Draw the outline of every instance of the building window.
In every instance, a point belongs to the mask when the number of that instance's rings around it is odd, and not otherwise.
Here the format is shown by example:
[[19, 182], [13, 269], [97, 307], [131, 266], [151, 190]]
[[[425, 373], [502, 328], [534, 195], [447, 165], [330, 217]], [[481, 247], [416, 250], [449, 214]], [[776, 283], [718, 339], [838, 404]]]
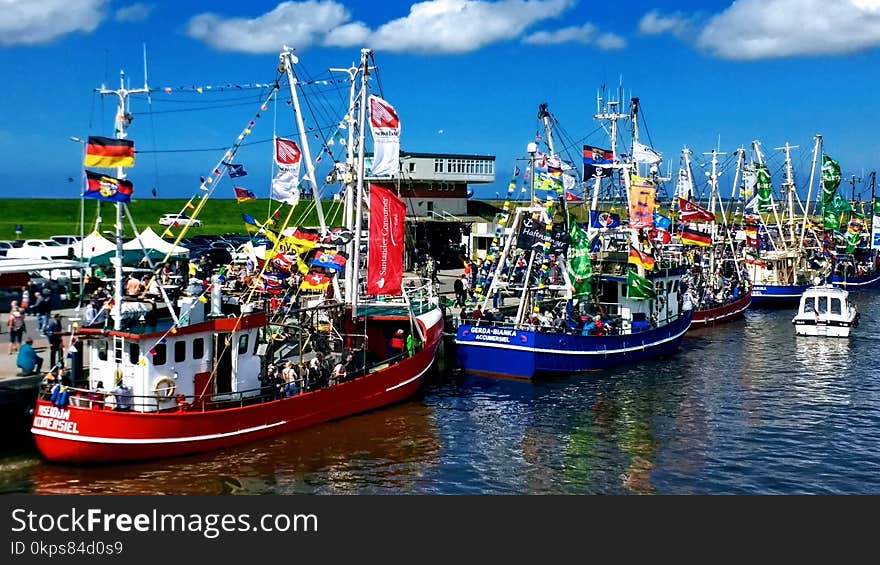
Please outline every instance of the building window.
[[203, 359], [205, 351], [204, 344], [204, 338], [196, 338], [193, 342], [193, 348], [192, 355], [193, 359]]
[[181, 340], [174, 343], [174, 359], [175, 363], [183, 362], [186, 357], [186, 340]]

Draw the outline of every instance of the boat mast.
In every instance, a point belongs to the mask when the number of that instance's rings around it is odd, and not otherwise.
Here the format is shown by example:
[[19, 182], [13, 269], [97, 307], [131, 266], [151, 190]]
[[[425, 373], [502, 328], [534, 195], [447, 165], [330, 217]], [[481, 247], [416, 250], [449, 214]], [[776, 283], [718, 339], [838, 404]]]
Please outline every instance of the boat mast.
[[[345, 199], [344, 203], [345, 215], [344, 220], [346, 229], [354, 233], [354, 207], [357, 188], [356, 179], [361, 176], [356, 168], [358, 164], [355, 153], [355, 127], [362, 131], [363, 122], [355, 120], [354, 115], [357, 100], [357, 84], [356, 79], [361, 67], [352, 66], [346, 69], [330, 68], [330, 72], [343, 72], [349, 74], [350, 86], [349, 108], [344, 119], [348, 132], [348, 136], [346, 156], [346, 167], [343, 176], [343, 180], [345, 187]], [[352, 297], [355, 293], [350, 291], [356, 289], [358, 268], [350, 265], [345, 271], [345, 300], [347, 304], [352, 304]], [[363, 138], [359, 136], [357, 140], [358, 146], [362, 145]], [[360, 100], [361, 108], [364, 101]], [[352, 265], [357, 265], [353, 261]]]
[[300, 136], [300, 143], [306, 169], [305, 177], [311, 185], [322, 235], [326, 233], [327, 229], [321, 203], [319, 191], [315, 177], [315, 168], [312, 162], [309, 144], [302, 116], [297, 89], [298, 80], [293, 70], [293, 64], [298, 63], [298, 59], [293, 53], [286, 45], [280, 56], [281, 61], [287, 75], [298, 129]]
[[[727, 155], [714, 149], [710, 152], [704, 152], [705, 155], [712, 155], [711, 166], [711, 173], [707, 176], [709, 177], [710, 191], [709, 211], [713, 214], [715, 214], [716, 204], [716, 200], [720, 202], [720, 197], [718, 189], [718, 180], [722, 173], [718, 173], [718, 155]], [[723, 206], [720, 205], [722, 217], [726, 224], [725, 214]]]
[[[779, 217], [777, 208], [774, 202], [771, 188], [770, 199], [770, 203], [776, 223], [777, 229], [779, 232], [781, 242], [783, 250], [787, 249], [785, 238], [781, 237], [782, 223]], [[761, 166], [765, 166], [763, 155], [760, 149], [760, 142], [757, 140], [753, 140], [752, 145], [758, 162]], [[767, 231], [768, 237], [775, 247], [777, 247], [776, 243], [773, 239], [772, 233], [768, 230]], [[758, 189], [756, 186], [756, 192]]]
[[794, 230], [794, 199], [796, 190], [791, 162], [791, 149], [799, 148], [799, 146], [791, 146], [787, 141], [784, 147], [775, 148], [785, 152], [785, 181], [783, 186], [787, 199], [788, 214], [789, 236], [789, 241], [793, 242], [795, 237]]
[[[806, 201], [806, 206], [801, 229], [801, 236], [798, 245], [798, 251], [802, 251], [806, 232], [806, 225], [809, 214], [810, 203], [812, 195], [812, 189], [820, 153], [822, 146], [822, 134], [816, 134], [814, 139], [815, 139], [808, 190]], [[821, 198], [821, 191], [819, 191], [819, 198]]]
[[[150, 93], [145, 77], [144, 87], [136, 89], [126, 89], [125, 84], [125, 72], [120, 70], [120, 88], [112, 90], [103, 85], [96, 91], [102, 95], [115, 95], [118, 100], [118, 107], [114, 125], [116, 139], [125, 139], [127, 135], [127, 130], [133, 118], [129, 111], [128, 97], [132, 94]], [[114, 330], [118, 331], [122, 329], [122, 308], [123, 286], [122, 274], [123, 240], [124, 236], [123, 227], [123, 208], [125, 204], [121, 202], [116, 202], [116, 211], [115, 235], [116, 243], [116, 253], [113, 259], [114, 271], [114, 299], [117, 312], [114, 318]], [[124, 167], [117, 167], [116, 177], [120, 179], [126, 179]]]
[[[734, 179], [731, 192], [730, 200], [727, 207], [731, 206], [736, 196], [738, 185], [740, 181], [744, 159], [745, 150], [741, 148], [736, 150], [737, 159]], [[730, 213], [732, 218], [732, 223], [734, 222], [733, 217], [736, 214], [728, 209], [728, 213]]]
[[361, 59], [360, 63], [361, 81], [360, 103], [357, 121], [358, 128], [357, 169], [355, 173], [356, 181], [356, 191], [353, 196], [355, 204], [354, 235], [352, 257], [352, 287], [347, 287], [347, 295], [346, 300], [351, 306], [352, 319], [356, 319], [357, 313], [358, 280], [354, 280], [360, 275], [360, 262], [361, 230], [363, 219], [364, 191], [365, 159], [364, 151], [367, 95], [369, 72], [368, 61], [373, 52], [366, 48], [361, 50]]
[[[611, 124], [610, 138], [611, 142], [611, 148], [613, 165], [619, 164], [619, 159], [617, 151], [617, 140], [618, 130], [617, 121], [630, 118], [630, 114], [624, 114], [617, 111], [620, 101], [608, 101], [604, 110], [602, 110], [601, 105], [602, 99], [600, 94], [597, 100], [597, 114], [593, 117], [597, 120], [608, 120]], [[628, 193], [626, 196], [628, 203]]]

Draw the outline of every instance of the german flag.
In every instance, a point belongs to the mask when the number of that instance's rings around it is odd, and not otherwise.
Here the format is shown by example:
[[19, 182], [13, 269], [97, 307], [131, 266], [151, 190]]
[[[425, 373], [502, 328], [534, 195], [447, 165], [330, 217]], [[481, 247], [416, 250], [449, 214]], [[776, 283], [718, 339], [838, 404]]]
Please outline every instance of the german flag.
[[83, 196], [89, 198], [95, 198], [109, 202], [121, 202], [126, 203], [130, 201], [133, 193], [133, 185], [130, 181], [116, 178], [86, 170], [87, 186]]
[[134, 167], [134, 143], [132, 140], [111, 138], [96, 136], [89, 136], [87, 145], [84, 166], [89, 167], [114, 168], [115, 167]]
[[654, 269], [655, 263], [654, 258], [642, 252], [631, 246], [629, 252], [628, 263], [639, 266], [649, 271]]
[[704, 247], [705, 246], [711, 246], [711, 235], [700, 231], [688, 228], [684, 228], [679, 234], [680, 239], [684, 245], [691, 245]]

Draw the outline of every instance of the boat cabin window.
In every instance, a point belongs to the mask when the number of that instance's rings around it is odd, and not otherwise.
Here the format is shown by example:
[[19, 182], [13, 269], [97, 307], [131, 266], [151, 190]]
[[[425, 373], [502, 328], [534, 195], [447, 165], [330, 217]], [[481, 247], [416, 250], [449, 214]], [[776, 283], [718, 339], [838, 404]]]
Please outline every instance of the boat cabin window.
[[129, 343], [129, 363], [134, 365], [138, 363], [139, 359], [139, 343]]
[[102, 340], [98, 342], [97, 347], [99, 360], [103, 361], [107, 361], [108, 357], [108, 346], [107, 342]]
[[842, 314], [842, 303], [841, 299], [837, 298], [830, 298], [830, 313], [840, 315]]
[[186, 358], [186, 340], [179, 340], [174, 345], [174, 362], [183, 362]]
[[827, 306], [826, 301], [824, 297], [820, 297], [817, 301], [817, 309], [818, 313], [822, 314], [826, 313], [827, 309]]
[[159, 366], [164, 365], [166, 361], [166, 344], [156, 344], [153, 349], [153, 366]]
[[197, 338], [193, 340], [192, 355], [193, 359], [203, 359], [205, 351], [204, 346], [204, 338]]
[[815, 297], [807, 297], [804, 301], [803, 312], [815, 312]]
[[245, 333], [240, 335], [239, 339], [238, 354], [244, 354], [247, 352], [249, 335]]

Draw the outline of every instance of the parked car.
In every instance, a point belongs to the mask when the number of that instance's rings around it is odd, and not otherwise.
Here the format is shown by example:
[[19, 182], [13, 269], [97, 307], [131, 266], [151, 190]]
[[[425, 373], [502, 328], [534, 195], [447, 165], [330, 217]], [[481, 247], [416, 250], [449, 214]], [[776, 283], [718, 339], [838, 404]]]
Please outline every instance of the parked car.
[[70, 235], [55, 235], [50, 237], [50, 239], [62, 245], [70, 245], [76, 243], [80, 241], [80, 236]]
[[201, 227], [201, 221], [197, 219], [191, 219], [185, 214], [166, 214], [160, 218], [158, 222], [160, 225], [177, 227], [182, 226], [187, 224], [192, 227]]

